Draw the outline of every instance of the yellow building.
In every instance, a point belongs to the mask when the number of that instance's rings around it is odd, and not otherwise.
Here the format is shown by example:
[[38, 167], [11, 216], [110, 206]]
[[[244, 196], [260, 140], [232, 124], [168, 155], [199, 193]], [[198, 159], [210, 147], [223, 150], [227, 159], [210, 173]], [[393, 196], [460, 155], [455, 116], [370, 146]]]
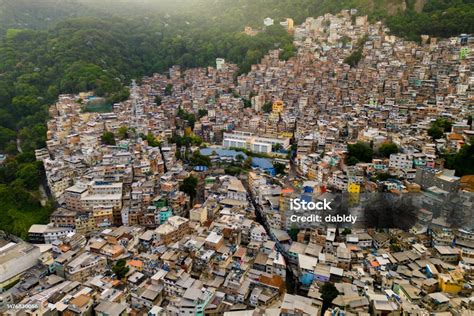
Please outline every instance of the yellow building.
[[282, 113], [284, 108], [284, 104], [283, 101], [276, 101], [274, 102], [273, 103], [272, 108], [272, 112], [277, 113]]
[[283, 188], [281, 191], [279, 203], [280, 207], [280, 211], [283, 212], [289, 210], [290, 210], [290, 201], [292, 198], [294, 194], [294, 190], [291, 188]]
[[113, 221], [113, 208], [111, 207], [100, 206], [98, 207], [94, 207], [93, 210], [93, 216], [94, 222], [96, 227], [107, 227], [112, 225]]
[[279, 137], [283, 137], [292, 138], [293, 136], [293, 134], [289, 132], [281, 132], [279, 135]]
[[348, 192], [351, 193], [360, 193], [360, 185], [356, 183], [349, 183], [348, 188]]
[[349, 205], [352, 206], [358, 203], [359, 201], [359, 196], [361, 187], [359, 184], [350, 182], [348, 185], [349, 201]]
[[448, 274], [441, 274], [438, 276], [438, 280], [441, 291], [446, 293], [455, 294], [459, 293], [462, 289], [463, 288], [462, 283], [464, 278], [462, 272], [458, 270], [454, 270], [456, 271], [452, 271]]
[[289, 18], [287, 18], [288, 30], [289, 31], [293, 30], [294, 26], [294, 22], [293, 19]]
[[316, 179], [316, 170], [312, 168], [309, 168], [306, 175], [309, 180], [313, 180]]
[[95, 222], [93, 216], [86, 216], [82, 217], [76, 218], [75, 224], [76, 230], [77, 233], [82, 234], [86, 234], [91, 232], [95, 230], [96, 228]]

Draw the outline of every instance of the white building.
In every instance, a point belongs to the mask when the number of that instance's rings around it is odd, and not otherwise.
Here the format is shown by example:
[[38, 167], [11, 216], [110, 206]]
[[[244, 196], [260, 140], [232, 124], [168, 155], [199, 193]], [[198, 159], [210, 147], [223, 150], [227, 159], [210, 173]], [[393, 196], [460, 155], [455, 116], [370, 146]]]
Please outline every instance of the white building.
[[70, 234], [75, 232], [75, 229], [70, 227], [55, 227], [51, 224], [45, 225], [39, 224], [35, 224], [30, 227], [28, 232], [28, 236], [30, 241], [34, 243], [39, 243], [50, 244], [57, 240]]
[[265, 26], [270, 26], [274, 24], [274, 20], [269, 17], [265, 18], [263, 22]]
[[409, 155], [405, 154], [391, 154], [390, 157], [389, 164], [389, 168], [392, 169], [401, 170], [405, 170], [412, 169], [413, 167], [413, 161], [411, 157]]
[[255, 225], [251, 230], [251, 232], [250, 237], [252, 241], [261, 242], [263, 242], [267, 240], [267, 235], [265, 229], [260, 225]]
[[216, 58], [216, 68], [217, 70], [221, 70], [222, 69], [224, 64], [225, 64], [225, 59], [223, 58]]
[[228, 184], [227, 189], [227, 198], [244, 202], [247, 202], [247, 192], [243, 185], [241, 181], [234, 177], [231, 177]]
[[97, 180], [91, 181], [88, 185], [87, 194], [81, 196], [81, 205], [84, 210], [91, 210], [97, 206], [111, 206], [115, 210], [122, 209], [122, 193], [123, 183], [119, 182], [110, 182], [104, 181]]
[[287, 137], [283, 137], [279, 138], [264, 136], [259, 136], [252, 132], [240, 131], [235, 131], [231, 133], [224, 133], [223, 146], [229, 148], [240, 148], [249, 150], [253, 152], [262, 153], [271, 153], [273, 146], [279, 144], [280, 147], [284, 149], [288, 148], [290, 144], [290, 139]]

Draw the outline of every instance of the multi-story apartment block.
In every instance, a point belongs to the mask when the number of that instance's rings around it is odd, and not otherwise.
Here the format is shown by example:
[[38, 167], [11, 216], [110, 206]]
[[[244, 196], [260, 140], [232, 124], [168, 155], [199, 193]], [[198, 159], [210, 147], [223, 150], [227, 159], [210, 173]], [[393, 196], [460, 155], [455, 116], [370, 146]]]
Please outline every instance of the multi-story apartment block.
[[223, 146], [227, 148], [239, 148], [248, 150], [259, 153], [271, 153], [273, 148], [278, 144], [281, 148], [285, 149], [289, 147], [289, 138], [285, 137], [279, 138], [278, 137], [260, 136], [257, 135], [252, 132], [239, 131], [235, 131], [231, 133], [224, 132]]

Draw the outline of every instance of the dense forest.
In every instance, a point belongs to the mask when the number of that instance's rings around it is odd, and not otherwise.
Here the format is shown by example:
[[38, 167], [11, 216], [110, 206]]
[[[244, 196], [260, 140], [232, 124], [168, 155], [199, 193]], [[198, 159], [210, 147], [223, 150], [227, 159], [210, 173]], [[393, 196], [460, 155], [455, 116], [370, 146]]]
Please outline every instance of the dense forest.
[[52, 208], [51, 201], [44, 206], [40, 205], [38, 188], [44, 179], [42, 164], [34, 161], [34, 150], [45, 146], [46, 122], [48, 105], [54, 102], [58, 94], [94, 90], [97, 95], [106, 97], [111, 103], [128, 97], [127, 85], [131, 78], [139, 78], [143, 75], [166, 71], [173, 64], [189, 67], [213, 65], [217, 56], [239, 65], [241, 71], [245, 72], [271, 48], [281, 48], [284, 60], [295, 54], [291, 37], [277, 24], [252, 37], [242, 33], [244, 26], [249, 25], [262, 31], [262, 20], [268, 16], [278, 22], [289, 16], [299, 23], [309, 16], [316, 16], [329, 12], [335, 13], [345, 8], [358, 8], [360, 14], [368, 14], [373, 19], [384, 19], [395, 34], [417, 41], [420, 34], [447, 36], [474, 32], [474, 0], [436, 0], [432, 1], [408, 0], [258, 0], [102, 0], [0, 0], [0, 153], [7, 158], [0, 166], [0, 228], [23, 236], [31, 223], [46, 221]]

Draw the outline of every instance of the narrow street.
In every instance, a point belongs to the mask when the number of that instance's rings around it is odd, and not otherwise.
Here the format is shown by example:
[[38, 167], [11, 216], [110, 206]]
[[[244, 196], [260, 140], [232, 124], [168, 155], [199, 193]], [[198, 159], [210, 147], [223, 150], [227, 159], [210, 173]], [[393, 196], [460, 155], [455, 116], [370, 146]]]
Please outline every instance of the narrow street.
[[[262, 225], [265, 229], [268, 236], [276, 243], [277, 241], [273, 239], [270, 229], [267, 224], [261, 212], [260, 206], [256, 202], [246, 180], [243, 181], [243, 184], [247, 191], [249, 202], [251, 202], [255, 210], [256, 221]], [[294, 275], [289, 265], [287, 258], [285, 256], [286, 270], [286, 281], [285, 279], [286, 287], [286, 291], [290, 294], [296, 294], [297, 290], [297, 283]], [[283, 257], [285, 255], [282, 253]]]

